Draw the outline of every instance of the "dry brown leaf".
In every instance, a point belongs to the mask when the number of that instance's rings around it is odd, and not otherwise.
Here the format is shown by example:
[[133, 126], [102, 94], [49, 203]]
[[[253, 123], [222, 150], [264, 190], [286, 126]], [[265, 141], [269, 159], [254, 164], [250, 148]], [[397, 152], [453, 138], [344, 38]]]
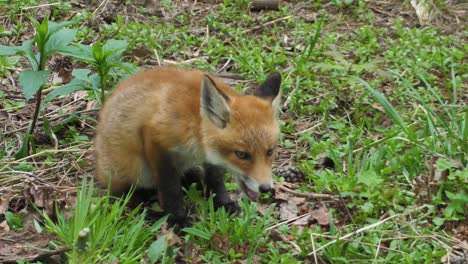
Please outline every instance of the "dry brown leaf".
[[215, 233], [210, 240], [211, 240], [212, 245], [217, 249], [225, 254], [228, 254], [231, 247], [231, 243], [227, 235], [223, 235], [216, 233]]
[[317, 223], [318, 225], [323, 226], [328, 226], [329, 224], [329, 209], [324, 206], [320, 206], [320, 207], [311, 211], [311, 219], [314, 219]]
[[289, 200], [285, 203], [281, 203], [280, 206], [280, 220], [284, 221], [295, 217], [298, 215], [299, 211], [298, 205], [296, 201], [292, 200]]
[[262, 214], [260, 215], [265, 215], [266, 212], [270, 205], [268, 204], [263, 204], [257, 203], [257, 209], [258, 213]]
[[6, 220], [5, 220], [1, 222], [0, 223], [0, 231], [9, 232], [10, 230], [9, 226]]
[[4, 214], [7, 210], [9, 208], [9, 204], [11, 199], [13, 195], [14, 194], [10, 191], [6, 191], [8, 192], [2, 194], [0, 197], [0, 214]]

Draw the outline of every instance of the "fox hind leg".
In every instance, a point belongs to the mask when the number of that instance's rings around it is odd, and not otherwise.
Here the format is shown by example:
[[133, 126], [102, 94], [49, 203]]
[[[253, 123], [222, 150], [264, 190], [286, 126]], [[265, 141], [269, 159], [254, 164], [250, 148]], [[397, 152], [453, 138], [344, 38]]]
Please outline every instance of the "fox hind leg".
[[187, 224], [186, 213], [183, 204], [183, 196], [181, 180], [182, 177], [176, 168], [169, 152], [160, 156], [159, 161], [157, 175], [158, 173], [158, 182], [157, 186], [160, 205], [166, 213], [170, 214], [168, 221], [168, 224], [172, 226], [177, 225], [179, 229]]

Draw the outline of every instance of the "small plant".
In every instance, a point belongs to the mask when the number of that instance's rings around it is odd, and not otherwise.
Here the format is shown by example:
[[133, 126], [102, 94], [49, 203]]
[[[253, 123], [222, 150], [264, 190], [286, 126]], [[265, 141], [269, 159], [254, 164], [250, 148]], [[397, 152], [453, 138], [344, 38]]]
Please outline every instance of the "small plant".
[[25, 41], [21, 46], [0, 46], [0, 56], [23, 55], [28, 61], [31, 69], [21, 71], [19, 75], [19, 82], [27, 100], [31, 99], [34, 95], [36, 103], [32, 118], [24, 139], [22, 147], [16, 156], [17, 159], [25, 157], [29, 154], [29, 147], [30, 137], [34, 132], [36, 124], [41, 108], [42, 91], [47, 81], [50, 71], [46, 69], [47, 62], [50, 56], [55, 53], [61, 51], [71, 43], [76, 35], [77, 29], [72, 29], [64, 28], [74, 23], [71, 21], [57, 23], [49, 21], [47, 17], [40, 23], [32, 17], [30, 19], [36, 31], [34, 39]]
[[90, 46], [79, 44], [72, 45], [61, 51], [62, 54], [71, 56], [91, 65], [97, 70], [97, 75], [95, 78], [92, 74], [88, 79], [97, 80], [99, 84], [98, 88], [92, 80], [87, 83], [93, 84], [93, 89], [96, 90], [100, 87], [100, 96], [99, 98], [102, 104], [104, 101], [106, 89], [110, 88], [111, 73], [117, 69], [121, 69], [126, 73], [131, 73], [135, 72], [135, 67], [131, 64], [121, 62], [122, 56], [128, 45], [127, 41], [111, 39], [103, 44], [99, 41]]
[[268, 239], [268, 234], [264, 230], [276, 220], [271, 216], [274, 205], [269, 206], [263, 217], [258, 215], [256, 204], [243, 199], [239, 202], [243, 212], [243, 215], [230, 216], [223, 207], [217, 210], [214, 208], [212, 196], [206, 202], [203, 197], [192, 188], [188, 191], [188, 196], [197, 204], [198, 214], [206, 217], [206, 220], [194, 223], [193, 226], [182, 229], [187, 234], [186, 239], [192, 241], [200, 245], [203, 249], [211, 253], [201, 257], [204, 262], [212, 262], [217, 259], [224, 261], [222, 262], [244, 259], [252, 260], [260, 245]]
[[48, 231], [57, 235], [61, 240], [54, 242], [56, 246], [69, 247], [71, 250], [67, 252], [68, 263], [111, 263], [118, 260], [119, 263], [134, 263], [139, 261], [145, 256], [147, 247], [154, 237], [154, 235], [160, 228], [165, 221], [167, 217], [162, 218], [149, 227], [145, 222], [145, 211], [142, 212], [139, 206], [127, 214], [126, 207], [129, 201], [131, 193], [124, 198], [114, 199], [109, 194], [99, 197], [95, 196], [97, 193], [93, 186], [93, 181], [87, 188], [87, 181], [84, 179], [81, 189], [78, 194], [75, 208], [69, 220], [63, 212], [57, 212], [57, 222], [55, 222], [44, 213], [42, 214], [45, 219], [45, 224]]
[[21, 213], [16, 215], [9, 211], [5, 212], [5, 217], [7, 221], [9, 227], [14, 231], [21, 231], [23, 228], [23, 214]]

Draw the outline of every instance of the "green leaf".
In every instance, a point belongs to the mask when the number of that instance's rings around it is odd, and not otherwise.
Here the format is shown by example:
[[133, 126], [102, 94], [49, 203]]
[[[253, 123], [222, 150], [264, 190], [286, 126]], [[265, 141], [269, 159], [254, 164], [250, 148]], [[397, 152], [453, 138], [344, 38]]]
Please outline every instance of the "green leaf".
[[129, 43], [125, 40], [121, 40], [109, 39], [102, 47], [102, 48], [105, 53], [118, 51], [120, 50], [124, 50], [127, 48], [128, 44]]
[[432, 219], [432, 220], [435, 225], [440, 226], [444, 224], [444, 219], [442, 218], [436, 217]]
[[401, 128], [405, 133], [408, 137], [413, 136], [408, 130], [406, 124], [399, 113], [391, 104], [383, 94], [376, 90], [371, 87], [370, 86], [367, 82], [358, 77], [354, 76], [349, 76], [353, 79], [356, 80], [365, 86], [370, 93], [374, 96], [379, 104], [383, 107], [386, 112], [398, 126], [402, 127]]
[[39, 67], [39, 63], [38, 54], [36, 56], [33, 52], [33, 41], [32, 39], [24, 42], [23, 41], [22, 48], [24, 55], [28, 60], [33, 71], [38, 71]]
[[439, 158], [436, 163], [436, 168], [438, 171], [442, 171], [453, 168], [457, 167], [457, 166], [454, 162], [441, 158]]
[[29, 152], [29, 148], [31, 129], [31, 124], [33, 123], [30, 123], [23, 139], [23, 142], [19, 150], [15, 155], [15, 159], [18, 160], [28, 156]]
[[20, 72], [19, 77], [19, 83], [21, 84], [22, 88], [27, 100], [31, 99], [36, 92], [46, 83], [48, 75], [50, 74], [50, 70], [45, 70], [47, 71], [24, 71]]
[[360, 183], [362, 183], [369, 187], [375, 187], [379, 185], [383, 182], [383, 179], [378, 176], [375, 171], [369, 170], [367, 171], [361, 172], [357, 175], [359, 184]]
[[162, 236], [155, 241], [151, 244], [148, 250], [148, 257], [150, 261], [150, 263], [154, 263], [162, 257], [168, 246], [166, 238], [167, 235], [163, 236]]
[[85, 83], [81, 80], [74, 78], [71, 82], [60, 87], [55, 89], [46, 96], [43, 101], [41, 105], [41, 109], [43, 109], [46, 104], [54, 99], [59, 96], [68, 95], [74, 92], [82, 89], [85, 87]]
[[183, 228], [182, 231], [187, 232], [185, 233], [191, 234], [195, 236], [199, 237], [205, 240], [210, 240], [213, 235], [213, 233], [211, 232], [198, 229], [191, 227], [186, 227], [188, 228]]
[[34, 39], [39, 48], [39, 51], [43, 50], [42, 49], [43, 46], [44, 48], [47, 42], [48, 35], [49, 29], [49, 25], [48, 27], [49, 22], [48, 17], [45, 17], [42, 22], [43, 23], [37, 24], [35, 26], [37, 33]]
[[46, 44], [45, 49], [45, 55], [49, 54], [53, 52], [59, 51], [64, 48], [72, 42], [77, 32], [77, 29], [63, 29], [53, 34], [49, 37], [49, 38]]
[[51, 35], [63, 28], [72, 24], [76, 22], [74, 21], [65, 21], [58, 23], [57, 23], [53, 21], [49, 21], [49, 28], [48, 26], [49, 35]]
[[81, 44], [73, 44], [72, 46], [68, 46], [61, 48], [61, 49], [57, 51], [63, 55], [64, 55], [73, 57], [83, 61], [91, 63], [94, 62], [94, 59], [91, 46], [89, 46]]
[[0, 56], [5, 56], [16, 55], [16, 54], [24, 52], [22, 46], [8, 46], [0, 45]]
[[23, 230], [23, 216], [21, 213], [17, 215], [14, 215], [12, 212], [8, 211], [6, 212], [5, 213], [5, 217], [10, 228], [15, 231], [20, 231], [22, 228]]
[[42, 226], [36, 218], [35, 217], [33, 221], [34, 225], [35, 229], [36, 229], [37, 233], [41, 233], [43, 232], [43, 228]]
[[8, 46], [0, 45], [0, 56], [9, 56], [18, 54], [26, 57], [30, 63], [32, 70], [37, 71], [38, 69], [38, 61], [36, 57], [33, 52], [33, 41], [32, 39], [30, 40], [24, 41], [22, 45], [20, 46]]
[[86, 81], [88, 82], [90, 77], [89, 76], [90, 72], [91, 74], [91, 70], [87, 69], [74, 69], [72, 73], [72, 74], [75, 78], [79, 80]]
[[161, 218], [151, 226], [151, 230], [154, 232], [158, 231], [161, 227], [166, 221], [168, 217], [168, 215], [165, 216]]

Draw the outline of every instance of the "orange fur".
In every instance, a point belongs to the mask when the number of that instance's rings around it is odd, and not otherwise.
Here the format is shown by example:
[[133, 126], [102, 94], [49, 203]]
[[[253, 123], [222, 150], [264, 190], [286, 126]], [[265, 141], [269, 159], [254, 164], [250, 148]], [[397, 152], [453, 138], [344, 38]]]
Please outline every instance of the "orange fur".
[[[180, 154], [180, 164], [176, 167], [183, 170], [205, 162], [209, 151], [213, 149], [228, 167], [244, 176], [253, 178], [257, 184], [271, 184], [271, 168], [274, 155], [266, 156], [267, 151], [275, 148], [279, 135], [279, 129], [271, 100], [251, 95], [241, 95], [217, 79], [210, 75], [217, 88], [229, 98], [230, 120], [226, 128], [222, 129], [216, 126], [208, 119], [202, 117], [200, 109], [201, 86], [205, 73], [195, 70], [184, 70], [172, 67], [159, 67], [139, 73], [122, 82], [107, 100], [100, 113], [95, 144], [97, 167], [97, 179], [105, 184], [110, 182], [112, 190], [116, 192], [124, 192], [133, 184], [148, 188], [156, 187], [161, 177], [173, 177], [169, 175], [158, 175], [159, 159], [168, 152]], [[253, 157], [249, 160], [243, 160], [236, 156], [236, 151], [250, 152]]]

